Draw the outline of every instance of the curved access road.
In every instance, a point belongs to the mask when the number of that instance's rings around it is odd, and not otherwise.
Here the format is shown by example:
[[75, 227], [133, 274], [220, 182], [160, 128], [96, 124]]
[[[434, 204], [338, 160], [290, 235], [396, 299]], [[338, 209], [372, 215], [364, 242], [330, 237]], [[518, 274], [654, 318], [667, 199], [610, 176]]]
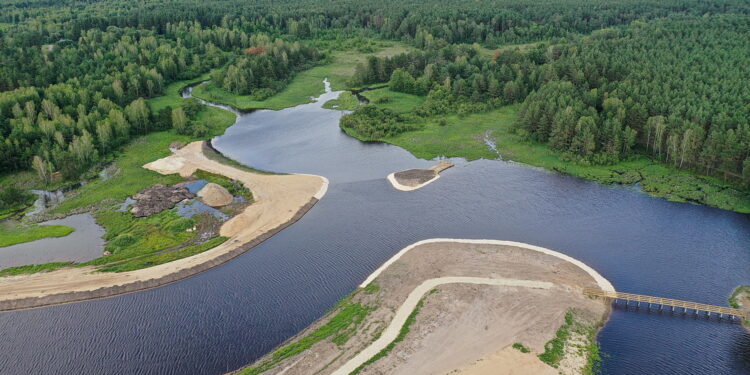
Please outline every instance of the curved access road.
[[440, 277], [426, 280], [418, 286], [410, 293], [405, 301], [398, 309], [394, 317], [378, 339], [332, 373], [334, 375], [347, 375], [385, 348], [398, 337], [401, 329], [424, 295], [434, 288], [441, 285], [455, 283], [476, 284], [532, 288], [539, 289], [550, 289], [553, 285], [553, 283], [542, 281], [496, 278], [462, 277]]
[[479, 244], [511, 246], [522, 248], [553, 256], [571, 263], [580, 268], [591, 276], [602, 290], [609, 291], [616, 291], [611, 283], [594, 269], [582, 262], [565, 254], [545, 248], [520, 242], [498, 240], [478, 239], [462, 239], [434, 238], [425, 240], [419, 241], [406, 247], [393, 256], [370, 275], [365, 280], [360, 286], [362, 288], [366, 287], [391, 265], [408, 252], [424, 244], [435, 243], [450, 243]]

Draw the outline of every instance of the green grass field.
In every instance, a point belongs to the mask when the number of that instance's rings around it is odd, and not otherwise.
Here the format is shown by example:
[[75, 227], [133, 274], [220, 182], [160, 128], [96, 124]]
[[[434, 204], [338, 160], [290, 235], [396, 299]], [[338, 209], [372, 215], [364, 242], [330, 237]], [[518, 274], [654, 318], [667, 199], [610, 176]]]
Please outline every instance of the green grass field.
[[378, 89], [362, 92], [362, 96], [366, 97], [370, 103], [382, 108], [389, 109], [402, 114], [411, 112], [425, 101], [426, 97], [392, 91], [386, 87], [381, 89]]
[[328, 109], [343, 110], [352, 111], [356, 109], [360, 104], [357, 98], [350, 91], [345, 91], [340, 94], [338, 98], [330, 100], [323, 104], [322, 108]]
[[15, 225], [11, 223], [3, 223], [0, 226], [0, 248], [26, 242], [34, 241], [45, 238], [56, 237], [64, 237], [75, 231], [74, 228], [61, 225]]
[[364, 62], [368, 55], [383, 56], [391, 56], [408, 51], [411, 47], [395, 42], [383, 42], [381, 49], [373, 53], [363, 53], [351, 51], [337, 51], [333, 52], [329, 62], [298, 73], [287, 87], [279, 93], [265, 100], [256, 100], [252, 97], [235, 95], [209, 84], [196, 87], [193, 92], [194, 96], [208, 101], [226, 104], [242, 110], [263, 109], [271, 109], [276, 110], [312, 102], [312, 98], [319, 96], [324, 92], [323, 79], [328, 78], [333, 90], [341, 90], [349, 88], [348, 81], [353, 74], [357, 64]]

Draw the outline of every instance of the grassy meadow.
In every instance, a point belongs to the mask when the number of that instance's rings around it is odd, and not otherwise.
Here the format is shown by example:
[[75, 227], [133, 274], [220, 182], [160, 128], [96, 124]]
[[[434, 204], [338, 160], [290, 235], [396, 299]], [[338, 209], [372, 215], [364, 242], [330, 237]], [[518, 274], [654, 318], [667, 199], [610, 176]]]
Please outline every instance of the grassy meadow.
[[61, 225], [25, 225], [17, 223], [9, 222], [7, 223], [0, 223], [0, 248], [26, 242], [34, 241], [40, 239], [54, 237], [64, 237], [75, 231], [74, 228]]

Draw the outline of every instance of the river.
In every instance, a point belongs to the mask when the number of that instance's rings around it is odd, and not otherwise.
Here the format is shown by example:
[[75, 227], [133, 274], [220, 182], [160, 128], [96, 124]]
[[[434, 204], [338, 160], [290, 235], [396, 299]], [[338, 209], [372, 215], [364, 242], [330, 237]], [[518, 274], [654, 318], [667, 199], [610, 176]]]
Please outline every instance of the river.
[[[316, 102], [279, 111], [259, 111], [238, 115], [238, 121], [212, 144], [226, 155], [252, 167], [271, 171], [310, 173], [326, 176], [331, 182], [327, 195], [300, 221], [235, 260], [180, 282], [146, 291], [99, 300], [0, 314], [0, 371], [4, 374], [51, 373], [102, 374], [217, 374], [237, 368], [256, 359], [316, 320], [394, 253], [415, 241], [436, 237], [502, 239], [529, 243], [560, 251], [587, 263], [609, 279], [618, 290], [723, 305], [735, 285], [750, 282], [750, 216], [716, 209], [652, 198], [631, 189], [605, 186], [575, 178], [497, 160], [460, 161], [435, 182], [415, 192], [396, 192], [384, 178], [393, 171], [430, 166], [435, 162], [416, 159], [402, 148], [378, 143], [363, 143], [345, 135], [337, 125], [342, 112], [322, 109], [321, 104], [338, 94], [329, 91]], [[654, 311], [627, 311], [617, 306], [599, 336], [603, 357], [602, 374], [750, 374], [750, 335], [737, 324]]]

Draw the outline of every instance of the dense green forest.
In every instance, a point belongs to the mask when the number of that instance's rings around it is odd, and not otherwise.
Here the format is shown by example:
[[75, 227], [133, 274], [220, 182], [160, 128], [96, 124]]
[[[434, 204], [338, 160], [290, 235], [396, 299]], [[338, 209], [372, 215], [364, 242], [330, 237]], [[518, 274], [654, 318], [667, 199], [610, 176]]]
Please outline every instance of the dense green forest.
[[745, 189], [750, 183], [750, 69], [750, 4], [741, 0], [704, 1], [700, 0], [561, 0], [547, 3], [533, 0], [423, 1], [363, 0], [323, 1], [156, 0], [135, 2], [127, 0], [5, 0], [0, 5], [0, 171], [0, 175], [33, 169], [41, 181], [71, 180], [106, 161], [132, 139], [156, 130], [173, 129], [181, 134], [203, 135], [210, 126], [197, 122], [198, 104], [188, 101], [178, 106], [153, 108], [146, 99], [164, 95], [168, 84], [209, 74], [213, 85], [229, 93], [263, 100], [283, 90], [300, 71], [328, 62], [333, 50], [349, 48], [363, 40], [397, 40], [413, 47], [413, 51], [390, 57], [370, 57], [356, 68], [349, 82], [351, 88], [387, 84], [392, 91], [424, 97], [409, 114], [367, 105], [342, 119], [342, 127], [364, 139], [379, 139], [417, 130], [422, 122], [442, 116], [482, 113], [510, 105], [520, 105], [515, 129], [525, 139], [546, 144], [573, 164], [606, 165], [643, 155], [695, 173], [719, 177]]

